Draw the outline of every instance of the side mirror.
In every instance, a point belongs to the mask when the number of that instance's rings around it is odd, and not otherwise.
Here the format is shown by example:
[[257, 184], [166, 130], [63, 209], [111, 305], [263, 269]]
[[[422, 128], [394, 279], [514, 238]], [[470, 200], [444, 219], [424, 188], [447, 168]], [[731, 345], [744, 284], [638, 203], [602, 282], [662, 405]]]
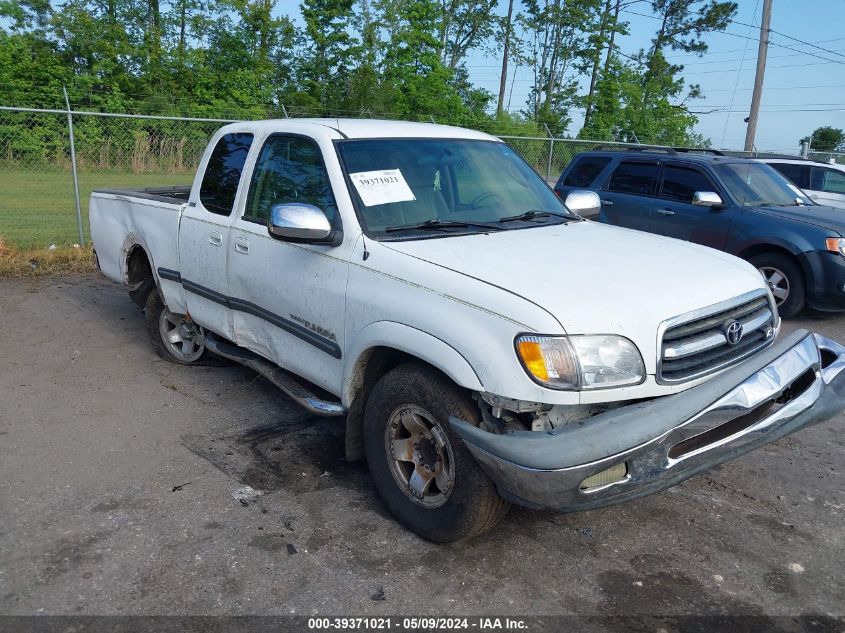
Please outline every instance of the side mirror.
[[595, 192], [584, 190], [572, 190], [566, 197], [564, 201], [565, 206], [571, 211], [583, 216], [592, 216], [596, 215], [600, 212], [601, 204], [599, 197]]
[[694, 192], [692, 203], [693, 205], [714, 208], [723, 206], [723, 202], [720, 196], [716, 192], [700, 191]]
[[270, 217], [268, 221], [268, 230], [271, 235], [280, 239], [310, 241], [319, 241], [328, 239], [332, 232], [332, 228], [327, 217], [320, 209], [313, 205], [300, 203], [285, 203], [272, 206]]

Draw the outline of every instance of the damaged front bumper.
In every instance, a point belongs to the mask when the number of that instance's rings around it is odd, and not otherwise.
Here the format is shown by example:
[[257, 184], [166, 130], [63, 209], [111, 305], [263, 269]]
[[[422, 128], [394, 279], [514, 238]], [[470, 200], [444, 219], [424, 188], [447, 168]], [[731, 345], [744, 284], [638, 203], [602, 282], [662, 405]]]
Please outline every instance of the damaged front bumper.
[[454, 417], [449, 422], [505, 498], [522, 506], [570, 512], [596, 508], [659, 492], [694, 475], [814, 423], [827, 420], [845, 408], [845, 346], [803, 329], [782, 338], [775, 345], [704, 383], [680, 393], [608, 411], [574, 425], [547, 432], [519, 431], [493, 435]]

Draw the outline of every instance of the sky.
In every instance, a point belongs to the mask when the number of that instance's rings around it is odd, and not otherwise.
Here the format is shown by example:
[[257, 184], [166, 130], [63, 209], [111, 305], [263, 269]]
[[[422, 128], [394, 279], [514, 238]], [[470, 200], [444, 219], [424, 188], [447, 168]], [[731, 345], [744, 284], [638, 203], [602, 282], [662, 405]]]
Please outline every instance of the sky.
[[[773, 0], [771, 29], [785, 35], [834, 52], [825, 52], [775, 33], [771, 37], [755, 146], [762, 151], [798, 151], [800, 139], [821, 126], [845, 127], [845, 0]], [[743, 148], [755, 72], [763, 0], [739, 0], [735, 20], [755, 28], [734, 23], [725, 32], [706, 35], [708, 51], [703, 57], [670, 51], [666, 55], [671, 62], [685, 64], [683, 75], [688, 84], [697, 83], [702, 87], [703, 99], [688, 103], [691, 110], [704, 112], [719, 111], [700, 115], [696, 131], [710, 139], [714, 147], [737, 149]], [[630, 22], [629, 34], [618, 42], [623, 53], [632, 54], [641, 48], [647, 48], [659, 22], [653, 18], [624, 13], [624, 19]], [[467, 63], [473, 83], [497, 94], [500, 70], [494, 58], [476, 51]], [[510, 75], [515, 79], [510, 109], [519, 111], [524, 106], [531, 84], [531, 70], [523, 67]], [[575, 136], [583, 120], [583, 114], [578, 111], [568, 132]], [[631, 12], [651, 14], [648, 2], [630, 7]], [[502, 1], [498, 12], [503, 13], [507, 3]]]
[[[770, 44], [755, 145], [759, 151], [798, 152], [800, 140], [818, 127], [828, 125], [845, 130], [845, 0], [773, 0]], [[735, 21], [725, 32], [705, 35], [708, 51], [702, 56], [667, 51], [667, 57], [673, 63], [684, 64], [683, 76], [688, 84], [700, 84], [704, 98], [687, 103], [691, 111], [704, 112], [694, 130], [710, 139], [714, 148], [743, 149], [755, 73], [763, 0], [739, 0]], [[651, 16], [650, 2], [643, 0], [640, 5], [633, 5], [622, 15], [629, 24], [629, 35], [618, 40], [621, 51], [629, 55], [649, 46], [659, 22]], [[475, 85], [497, 95], [501, 68], [500, 52], [473, 51], [466, 62], [470, 78]], [[512, 112], [524, 109], [532, 79], [531, 69], [510, 68], [508, 89], [513, 85], [509, 107]], [[277, 8], [299, 23], [298, 2], [282, 0]], [[573, 122], [567, 133], [576, 136], [583, 121], [583, 111], [572, 112]], [[497, 13], [503, 16], [507, 8], [507, 0], [500, 0]]]

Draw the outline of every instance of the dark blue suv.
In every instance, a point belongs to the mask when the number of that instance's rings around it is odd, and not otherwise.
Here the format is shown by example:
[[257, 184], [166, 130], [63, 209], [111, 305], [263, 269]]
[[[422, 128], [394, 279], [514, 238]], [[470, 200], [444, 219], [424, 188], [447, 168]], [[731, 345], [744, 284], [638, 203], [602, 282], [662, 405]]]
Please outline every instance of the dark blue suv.
[[[724, 251], [748, 260], [763, 274], [776, 300], [781, 317], [795, 316], [807, 305], [820, 310], [845, 310], [845, 211], [815, 204], [772, 167], [755, 160], [731, 157], [712, 151], [696, 154], [694, 150], [642, 147], [624, 151], [591, 151], [580, 154], [567, 166], [554, 188], [563, 200], [571, 190], [584, 189], [595, 191], [601, 199], [601, 210], [594, 219], [602, 222], [686, 240]], [[624, 266], [624, 253], [617, 253], [620, 260]]]

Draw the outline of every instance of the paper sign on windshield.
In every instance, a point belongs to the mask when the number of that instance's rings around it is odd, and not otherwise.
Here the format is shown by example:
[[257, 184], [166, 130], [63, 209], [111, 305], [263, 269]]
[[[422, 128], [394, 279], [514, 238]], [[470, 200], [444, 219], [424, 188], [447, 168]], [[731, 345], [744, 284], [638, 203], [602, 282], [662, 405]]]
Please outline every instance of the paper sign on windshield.
[[399, 169], [391, 169], [354, 173], [350, 174], [350, 178], [364, 204], [369, 207], [384, 204], [417, 200]]

